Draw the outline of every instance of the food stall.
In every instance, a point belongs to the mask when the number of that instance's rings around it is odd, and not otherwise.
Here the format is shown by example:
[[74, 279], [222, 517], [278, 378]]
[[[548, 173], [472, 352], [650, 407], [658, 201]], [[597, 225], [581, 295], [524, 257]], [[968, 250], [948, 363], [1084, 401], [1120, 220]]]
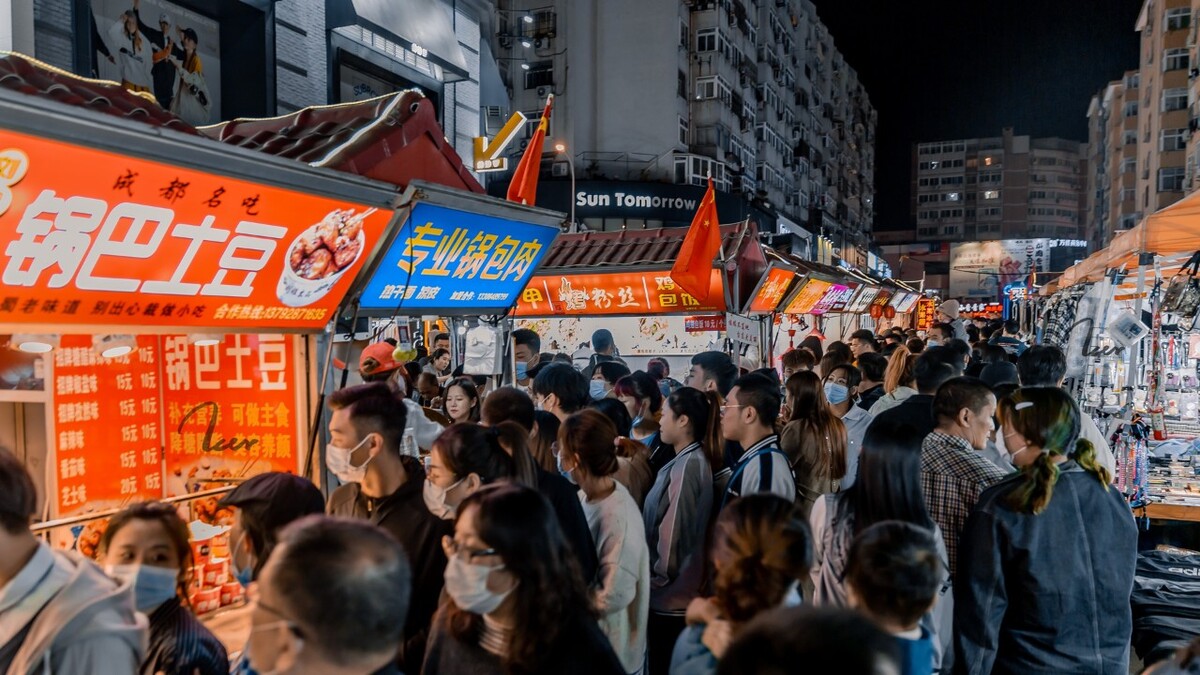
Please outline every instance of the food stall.
[[711, 272], [709, 296], [702, 302], [677, 286], [669, 274], [687, 231], [670, 229], [560, 235], [545, 261], [521, 295], [514, 314], [516, 328], [529, 328], [541, 335], [543, 352], [573, 354], [590, 343], [592, 332], [605, 327], [613, 333], [620, 356], [634, 369], [644, 369], [650, 357], [666, 358], [674, 375], [686, 372], [692, 355], [711, 349], [726, 351], [727, 325], [730, 315], [739, 329], [738, 335], [750, 343], [759, 320], [736, 313], [756, 299], [769, 304], [769, 296], [781, 297], [785, 290], [778, 287], [787, 274], [777, 273], [773, 283], [766, 274], [768, 266], [753, 223], [722, 226], [722, 251]]

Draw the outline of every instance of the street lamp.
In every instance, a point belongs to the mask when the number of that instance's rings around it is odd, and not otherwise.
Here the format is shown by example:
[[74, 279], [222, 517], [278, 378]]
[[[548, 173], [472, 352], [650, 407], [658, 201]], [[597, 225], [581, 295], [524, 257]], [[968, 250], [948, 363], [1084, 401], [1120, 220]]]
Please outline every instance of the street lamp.
[[576, 181], [572, 158], [568, 155], [566, 155], [567, 147], [564, 142], [559, 141], [555, 143], [554, 148], [558, 155], [563, 155], [567, 160], [571, 185], [571, 190], [569, 199], [570, 203], [570, 217], [572, 228], [574, 228], [576, 223], [575, 218], [575, 203]]

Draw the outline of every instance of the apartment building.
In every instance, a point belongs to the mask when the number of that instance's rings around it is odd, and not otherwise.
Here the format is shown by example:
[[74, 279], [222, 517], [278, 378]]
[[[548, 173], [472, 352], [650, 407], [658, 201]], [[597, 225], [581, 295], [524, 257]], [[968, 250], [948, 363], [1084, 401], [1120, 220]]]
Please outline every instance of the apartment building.
[[906, 239], [910, 241], [939, 242], [1046, 237], [1068, 239], [1081, 239], [1083, 215], [1087, 205], [1084, 195], [1087, 144], [1056, 138], [1033, 139], [1007, 128], [997, 137], [919, 143], [914, 150], [911, 207], [917, 227]]
[[1188, 102], [1192, 35], [1192, 0], [1147, 0], [1143, 6], [1135, 27], [1140, 34], [1139, 92], [1140, 96], [1137, 119], [1138, 151], [1135, 196], [1136, 208], [1142, 213], [1150, 213], [1176, 202], [1185, 195], [1187, 145], [1190, 137]]
[[1140, 70], [1125, 72], [1123, 79], [1112, 81], [1093, 97], [1088, 109], [1089, 138], [1085, 222], [1083, 237], [1088, 240], [1092, 250], [1098, 250], [1111, 241], [1115, 234], [1135, 226], [1143, 213], [1137, 201], [1139, 142], [1138, 124], [1140, 104]]
[[[761, 227], [831, 236], [849, 260], [855, 250], [865, 259], [873, 217], [876, 113], [856, 73], [847, 65], [811, 2], [804, 0], [695, 0], [656, 2], [628, 0], [536, 0], [500, 1], [495, 49], [514, 109], [538, 119], [548, 93], [556, 96], [545, 152], [555, 157], [539, 188], [539, 204], [566, 211], [574, 204], [577, 220], [592, 231], [686, 225], [693, 214], [673, 206], [695, 200], [710, 174], [718, 191], [718, 211], [723, 222], [754, 216]], [[493, 132], [506, 120], [508, 110], [489, 110], [485, 122]], [[510, 148], [514, 155], [524, 150], [527, 139]], [[651, 197], [629, 202], [616, 194]], [[498, 193], [507, 180], [488, 185]], [[621, 206], [627, 203], [651, 205], [643, 208]], [[570, 168], [574, 168], [575, 188], [571, 189]]]

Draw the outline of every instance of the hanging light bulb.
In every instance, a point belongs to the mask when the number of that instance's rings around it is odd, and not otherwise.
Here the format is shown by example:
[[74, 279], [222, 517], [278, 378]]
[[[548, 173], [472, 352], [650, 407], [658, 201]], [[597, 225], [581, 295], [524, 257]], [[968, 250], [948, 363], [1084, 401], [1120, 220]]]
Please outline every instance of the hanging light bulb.
[[40, 354], [49, 352], [58, 346], [59, 341], [57, 335], [45, 334], [15, 334], [11, 336], [10, 345], [23, 352]]
[[118, 358], [129, 354], [137, 348], [136, 338], [132, 335], [117, 335], [98, 335], [93, 337], [93, 347], [103, 358]]

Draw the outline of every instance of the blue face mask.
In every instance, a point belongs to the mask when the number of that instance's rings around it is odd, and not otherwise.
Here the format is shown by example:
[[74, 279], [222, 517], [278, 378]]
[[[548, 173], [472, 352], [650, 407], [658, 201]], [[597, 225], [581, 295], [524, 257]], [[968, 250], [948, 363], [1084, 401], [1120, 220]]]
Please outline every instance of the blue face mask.
[[528, 373], [528, 363], [521, 361], [517, 361], [515, 365], [515, 376], [518, 381], [527, 379]]
[[929, 339], [926, 343], [927, 348], [928, 347], [936, 347], [940, 345], [940, 341], [939, 341], [935, 339]]
[[607, 383], [602, 380], [592, 380], [590, 383], [590, 387], [589, 391], [590, 395], [593, 400], [601, 400], [607, 396]]
[[561, 454], [556, 454], [556, 463], [559, 473], [574, 486], [578, 484], [570, 471], [563, 469]]
[[136, 610], [145, 613], [149, 613], [177, 595], [178, 582], [176, 570], [146, 565], [134, 564], [130, 565], [111, 565], [106, 568], [106, 572], [111, 578], [131, 582], [134, 588]]
[[236, 543], [230, 554], [230, 566], [236, 581], [245, 589], [253, 582], [253, 565], [249, 564], [244, 567], [240, 566], [238, 562], [238, 553], [244, 542], [245, 536], [244, 534]]
[[828, 401], [835, 406], [845, 402], [849, 397], [849, 391], [846, 385], [830, 382], [824, 383], [824, 392]]

